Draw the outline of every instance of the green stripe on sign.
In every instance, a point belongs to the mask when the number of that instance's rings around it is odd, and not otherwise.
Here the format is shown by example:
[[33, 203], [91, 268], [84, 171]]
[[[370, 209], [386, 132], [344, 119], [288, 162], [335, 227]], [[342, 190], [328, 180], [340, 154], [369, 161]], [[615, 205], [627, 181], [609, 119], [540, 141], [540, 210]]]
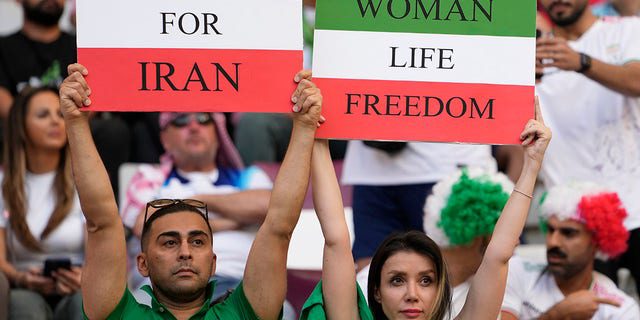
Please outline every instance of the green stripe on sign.
[[372, 31], [449, 34], [528, 37], [535, 37], [536, 0], [377, 0], [317, 0], [316, 15], [316, 29], [332, 30]]

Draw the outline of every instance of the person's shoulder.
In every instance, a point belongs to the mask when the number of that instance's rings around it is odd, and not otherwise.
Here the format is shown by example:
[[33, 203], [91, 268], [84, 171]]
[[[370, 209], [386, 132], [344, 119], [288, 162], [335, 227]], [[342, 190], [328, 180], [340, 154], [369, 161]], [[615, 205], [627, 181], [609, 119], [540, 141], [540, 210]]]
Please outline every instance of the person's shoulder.
[[259, 319], [244, 292], [243, 282], [240, 282], [233, 292], [222, 302], [210, 305], [205, 316], [204, 320], [217, 320], [254, 319], [258, 320]]
[[520, 288], [518, 290], [528, 290], [534, 287], [539, 280], [544, 276], [546, 265], [540, 262], [517, 256], [513, 256], [509, 261], [508, 278], [508, 282], [511, 288]]
[[60, 39], [71, 40], [76, 40], [76, 36], [75, 35], [65, 31], [62, 31], [61, 34]]
[[0, 48], [11, 48], [16, 45], [21, 43], [25, 43], [29, 40], [19, 31], [14, 33], [3, 36], [0, 36]]
[[610, 310], [607, 311], [614, 314], [625, 315], [625, 319], [629, 318], [631, 312], [636, 316], [640, 316], [640, 312], [638, 304], [635, 299], [628, 295], [623, 291], [619, 289], [615, 283], [608, 277], [598, 272], [594, 271], [594, 284], [592, 289], [598, 297], [607, 298], [619, 302], [621, 307], [607, 306], [604, 307]]
[[606, 17], [602, 17], [599, 22], [605, 30], [608, 30], [622, 32], [627, 32], [640, 33], [640, 17], [631, 17], [627, 16], [623, 17], [619, 16], [608, 16]]
[[510, 259], [509, 264], [509, 273], [513, 272], [526, 275], [534, 275], [538, 276], [546, 268], [545, 264], [534, 260], [515, 255]]
[[[154, 311], [148, 306], [144, 304], [139, 303], [132, 294], [130, 290], [125, 287], [125, 290], [118, 304], [111, 313], [107, 316], [106, 320], [127, 319], [148, 319], [153, 318]], [[88, 319], [87, 314], [86, 316], [85, 306], [83, 306], [82, 311], [84, 319]]]
[[57, 41], [64, 44], [72, 44], [75, 48], [76, 44], [76, 36], [74, 35], [63, 31]]
[[19, 40], [26, 39], [26, 38], [22, 32], [18, 31], [13, 33], [0, 36], [0, 40], [5, 41], [14, 41]]
[[[322, 280], [316, 286], [304, 304], [301, 311], [300, 320], [323, 320], [327, 319], [325, 307], [325, 298], [322, 289]], [[368, 306], [365, 295], [360, 286], [356, 282], [358, 314], [361, 320], [373, 320], [373, 316]]]

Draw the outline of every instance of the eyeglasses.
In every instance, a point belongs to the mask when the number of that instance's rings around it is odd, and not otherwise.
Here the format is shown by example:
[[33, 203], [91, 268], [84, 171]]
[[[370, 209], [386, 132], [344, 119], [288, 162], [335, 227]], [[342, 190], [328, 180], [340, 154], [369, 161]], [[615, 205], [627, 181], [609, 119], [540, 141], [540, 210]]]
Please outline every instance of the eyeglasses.
[[193, 114], [189, 113], [185, 113], [177, 116], [177, 117], [170, 121], [171, 125], [177, 128], [182, 128], [190, 124], [193, 115], [197, 123], [201, 125], [206, 125], [213, 122], [213, 119], [209, 113], [195, 113]]
[[204, 218], [208, 221], [208, 212], [206, 203], [198, 200], [192, 199], [159, 199], [148, 202], [146, 206], [144, 220], [144, 224], [146, 224], [148, 217], [148, 211], [150, 207], [157, 209], [161, 209], [169, 207], [180, 204], [183, 204], [195, 208], [202, 214]]

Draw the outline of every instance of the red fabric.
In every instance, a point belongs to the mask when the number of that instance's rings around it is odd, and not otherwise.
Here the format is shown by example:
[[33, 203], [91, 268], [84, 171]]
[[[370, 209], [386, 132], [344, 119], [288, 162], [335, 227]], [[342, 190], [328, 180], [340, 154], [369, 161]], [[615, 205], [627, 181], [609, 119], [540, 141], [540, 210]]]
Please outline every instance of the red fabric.
[[620, 255], [627, 250], [627, 241], [629, 237], [629, 232], [624, 228], [623, 222], [627, 215], [626, 211], [623, 207], [621, 201], [616, 193], [604, 193], [593, 196], [587, 196], [583, 197], [578, 205], [578, 211], [586, 226], [594, 235], [594, 240], [600, 251], [612, 258]]

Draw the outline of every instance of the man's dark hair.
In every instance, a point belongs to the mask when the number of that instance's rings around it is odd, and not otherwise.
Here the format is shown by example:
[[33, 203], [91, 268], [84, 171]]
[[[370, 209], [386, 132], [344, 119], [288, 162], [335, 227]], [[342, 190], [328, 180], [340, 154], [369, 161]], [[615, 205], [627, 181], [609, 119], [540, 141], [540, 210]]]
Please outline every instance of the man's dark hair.
[[150, 214], [147, 219], [144, 223], [142, 232], [141, 237], [141, 251], [144, 252], [147, 246], [149, 239], [148, 239], [153, 222], [159, 218], [166, 215], [179, 212], [191, 212], [199, 215], [206, 223], [209, 233], [211, 244], [213, 240], [212, 233], [212, 229], [210, 223], [206, 218], [203, 212], [197, 208], [187, 204], [180, 202], [177, 203], [164, 207]]

